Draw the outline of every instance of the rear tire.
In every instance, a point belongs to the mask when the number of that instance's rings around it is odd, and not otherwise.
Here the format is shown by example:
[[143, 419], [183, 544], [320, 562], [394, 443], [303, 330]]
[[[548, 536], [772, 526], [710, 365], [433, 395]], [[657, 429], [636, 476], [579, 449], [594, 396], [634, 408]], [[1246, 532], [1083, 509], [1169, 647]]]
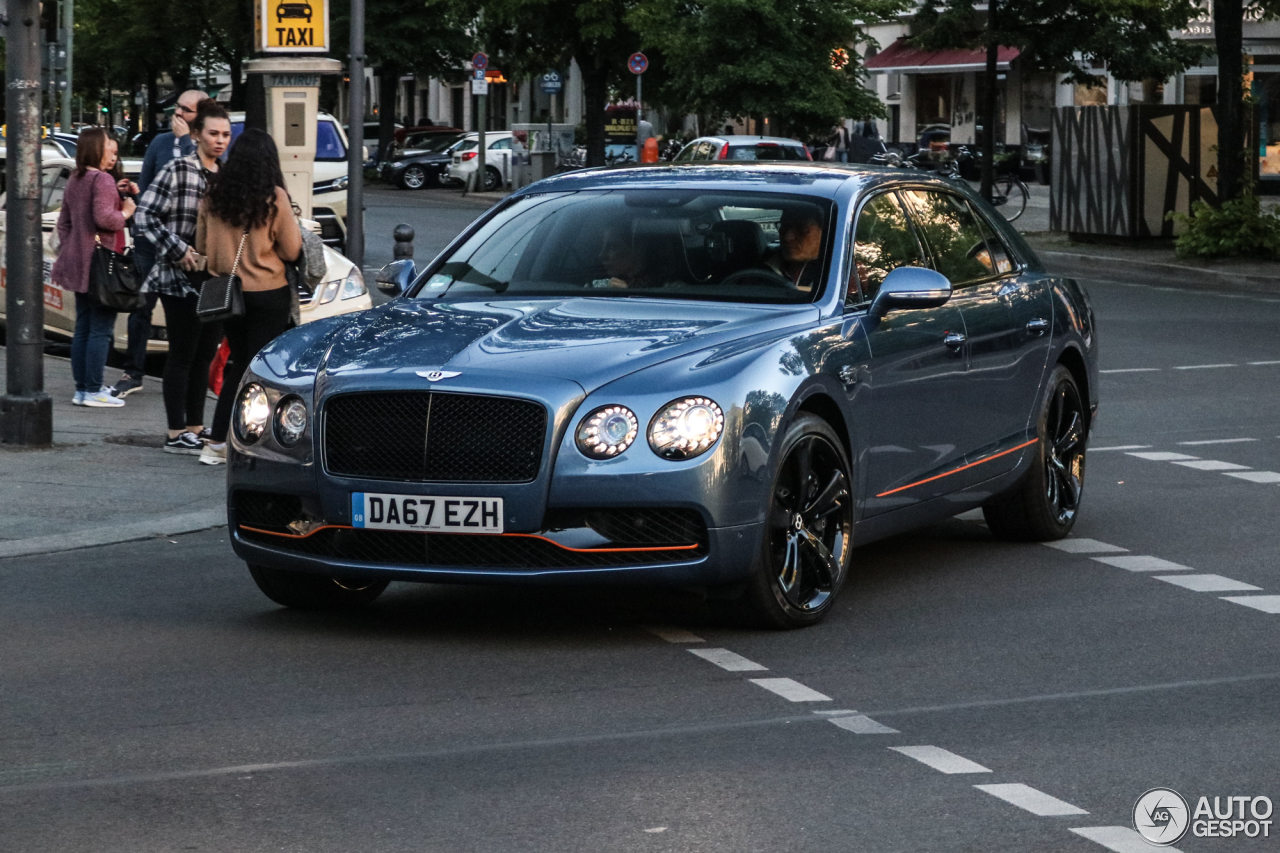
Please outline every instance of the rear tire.
[[418, 190], [424, 188], [428, 182], [426, 171], [421, 166], [411, 165], [404, 170], [400, 179], [400, 184], [403, 189], [410, 190]]
[[1074, 378], [1067, 368], [1058, 364], [1051, 378], [1050, 391], [1043, 404], [1038, 419], [1037, 443], [1031, 467], [1011, 492], [993, 500], [983, 507], [984, 517], [991, 532], [999, 538], [1014, 541], [1053, 541], [1065, 537], [1073, 527], [1078, 513], [1084, 482], [1087, 435], [1085, 407]]
[[502, 184], [502, 176], [498, 169], [487, 165], [484, 178], [484, 191], [489, 192], [498, 190]]
[[298, 610], [353, 610], [366, 606], [377, 598], [386, 588], [389, 582], [385, 580], [370, 581], [364, 579], [338, 578], [315, 574], [274, 569], [250, 564], [248, 568], [257, 586], [270, 599], [280, 605]]

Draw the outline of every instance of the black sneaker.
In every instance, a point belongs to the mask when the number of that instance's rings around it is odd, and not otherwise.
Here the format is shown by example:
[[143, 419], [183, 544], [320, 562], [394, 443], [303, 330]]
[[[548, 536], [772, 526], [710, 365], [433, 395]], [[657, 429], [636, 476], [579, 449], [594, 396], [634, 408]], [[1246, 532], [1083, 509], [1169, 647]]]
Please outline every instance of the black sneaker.
[[208, 443], [212, 441], [210, 428], [207, 427], [200, 430], [200, 432], [195, 436], [203, 443]]
[[184, 432], [175, 438], [166, 439], [163, 451], [171, 453], [194, 455], [200, 455], [203, 448], [203, 444], [196, 435], [190, 432]]
[[111, 390], [112, 396], [123, 398], [136, 391], [142, 388], [143, 382], [141, 378], [135, 378], [125, 373]]

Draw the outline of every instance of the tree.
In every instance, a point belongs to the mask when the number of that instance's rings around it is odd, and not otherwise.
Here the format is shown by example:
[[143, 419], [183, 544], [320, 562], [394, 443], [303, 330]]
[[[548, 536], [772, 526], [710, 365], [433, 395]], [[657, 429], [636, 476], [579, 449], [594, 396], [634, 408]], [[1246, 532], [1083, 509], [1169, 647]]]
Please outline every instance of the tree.
[[1096, 84], [1101, 79], [1086, 68], [1092, 64], [1105, 63], [1113, 77], [1124, 82], [1149, 78], [1166, 79], [1196, 63], [1204, 55], [1203, 47], [1175, 38], [1171, 33], [1185, 26], [1195, 13], [1194, 0], [992, 0], [984, 14], [976, 10], [973, 0], [947, 0], [942, 7], [921, 6], [913, 19], [913, 41], [927, 49], [982, 48], [987, 52], [980, 114], [983, 130], [982, 194], [990, 200], [994, 173], [996, 125], [997, 47], [1018, 47], [1024, 67], [1063, 74], [1077, 83]]
[[577, 61], [583, 80], [588, 166], [604, 165], [605, 143], [604, 135], [605, 113], [611, 90], [618, 91], [633, 78], [626, 68], [627, 56], [640, 48], [640, 37], [628, 22], [628, 17], [642, 0], [491, 0], [485, 6], [480, 32], [481, 43], [490, 54], [499, 55], [508, 75], [538, 74], [550, 68], [566, 68], [571, 60]]
[[864, 84], [864, 69], [857, 61], [834, 62], [835, 50], [845, 50], [868, 39], [859, 24], [883, 19], [910, 6], [897, 0], [647, 0], [629, 15], [647, 48], [661, 55], [665, 77], [656, 94], [672, 108], [716, 120], [738, 116], [769, 116], [784, 135], [825, 136], [835, 124], [847, 118], [882, 117], [884, 108]]

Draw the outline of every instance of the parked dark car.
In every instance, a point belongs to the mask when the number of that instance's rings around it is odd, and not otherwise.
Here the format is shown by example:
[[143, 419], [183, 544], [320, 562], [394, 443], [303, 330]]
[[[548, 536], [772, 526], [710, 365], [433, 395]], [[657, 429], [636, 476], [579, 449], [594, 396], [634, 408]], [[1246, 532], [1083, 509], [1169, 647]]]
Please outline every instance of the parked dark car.
[[255, 357], [238, 392], [228, 464], [229, 529], [234, 548], [266, 596], [288, 607], [327, 608], [365, 605], [393, 580], [455, 582], [655, 583], [709, 588], [758, 624], [785, 628], [813, 624], [830, 612], [860, 545], [981, 506], [993, 534], [1011, 540], [1053, 540], [1070, 532], [1081, 504], [1086, 445], [1097, 408], [1097, 340], [1089, 300], [1076, 281], [1048, 274], [1021, 237], [967, 187], [925, 175], [861, 166], [756, 163], [585, 170], [539, 181], [490, 209], [419, 272], [411, 260], [392, 263], [377, 278], [393, 300], [370, 311], [311, 323], [280, 336]]
[[464, 132], [463, 128], [459, 128], [428, 124], [424, 125], [408, 127], [401, 127], [396, 130], [394, 136], [396, 146], [402, 146], [406, 138], [410, 135], [438, 133], [448, 133], [459, 134]]
[[718, 160], [741, 161], [808, 161], [813, 159], [809, 150], [802, 142], [786, 138], [732, 135], [720, 137], [702, 137], [694, 139], [682, 148], [672, 161], [678, 163], [700, 162]]
[[414, 190], [441, 184], [450, 161], [450, 148], [468, 135], [460, 131], [447, 133], [427, 132], [406, 136], [404, 147], [393, 150], [389, 159], [380, 165], [380, 174], [382, 178], [403, 188]]

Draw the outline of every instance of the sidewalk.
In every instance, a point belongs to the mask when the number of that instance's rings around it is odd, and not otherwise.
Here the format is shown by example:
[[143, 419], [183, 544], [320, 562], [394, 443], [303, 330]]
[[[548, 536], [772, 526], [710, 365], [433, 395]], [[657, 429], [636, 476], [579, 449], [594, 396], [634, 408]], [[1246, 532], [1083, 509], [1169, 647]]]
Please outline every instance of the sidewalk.
[[1101, 243], [1075, 243], [1060, 233], [1028, 233], [1023, 235], [1051, 273], [1173, 287], [1270, 293], [1280, 293], [1280, 262], [1252, 259], [1230, 258], [1209, 260], [1178, 256], [1170, 243], [1160, 241], [1138, 242], [1127, 245], [1108, 245]]
[[[44, 450], [0, 447], [0, 558], [61, 551], [211, 528], [225, 524], [225, 468], [198, 464], [196, 457], [163, 453], [165, 422], [159, 379], [146, 378], [143, 389], [129, 396], [125, 408], [99, 409], [73, 406], [70, 401], [74, 391], [69, 360], [47, 355], [44, 361], [46, 391], [53, 397], [54, 447]], [[7, 351], [0, 346], [0, 374], [4, 369]], [[115, 381], [119, 372], [108, 368], [107, 382]], [[213, 403], [210, 398], [206, 417], [212, 419]]]

